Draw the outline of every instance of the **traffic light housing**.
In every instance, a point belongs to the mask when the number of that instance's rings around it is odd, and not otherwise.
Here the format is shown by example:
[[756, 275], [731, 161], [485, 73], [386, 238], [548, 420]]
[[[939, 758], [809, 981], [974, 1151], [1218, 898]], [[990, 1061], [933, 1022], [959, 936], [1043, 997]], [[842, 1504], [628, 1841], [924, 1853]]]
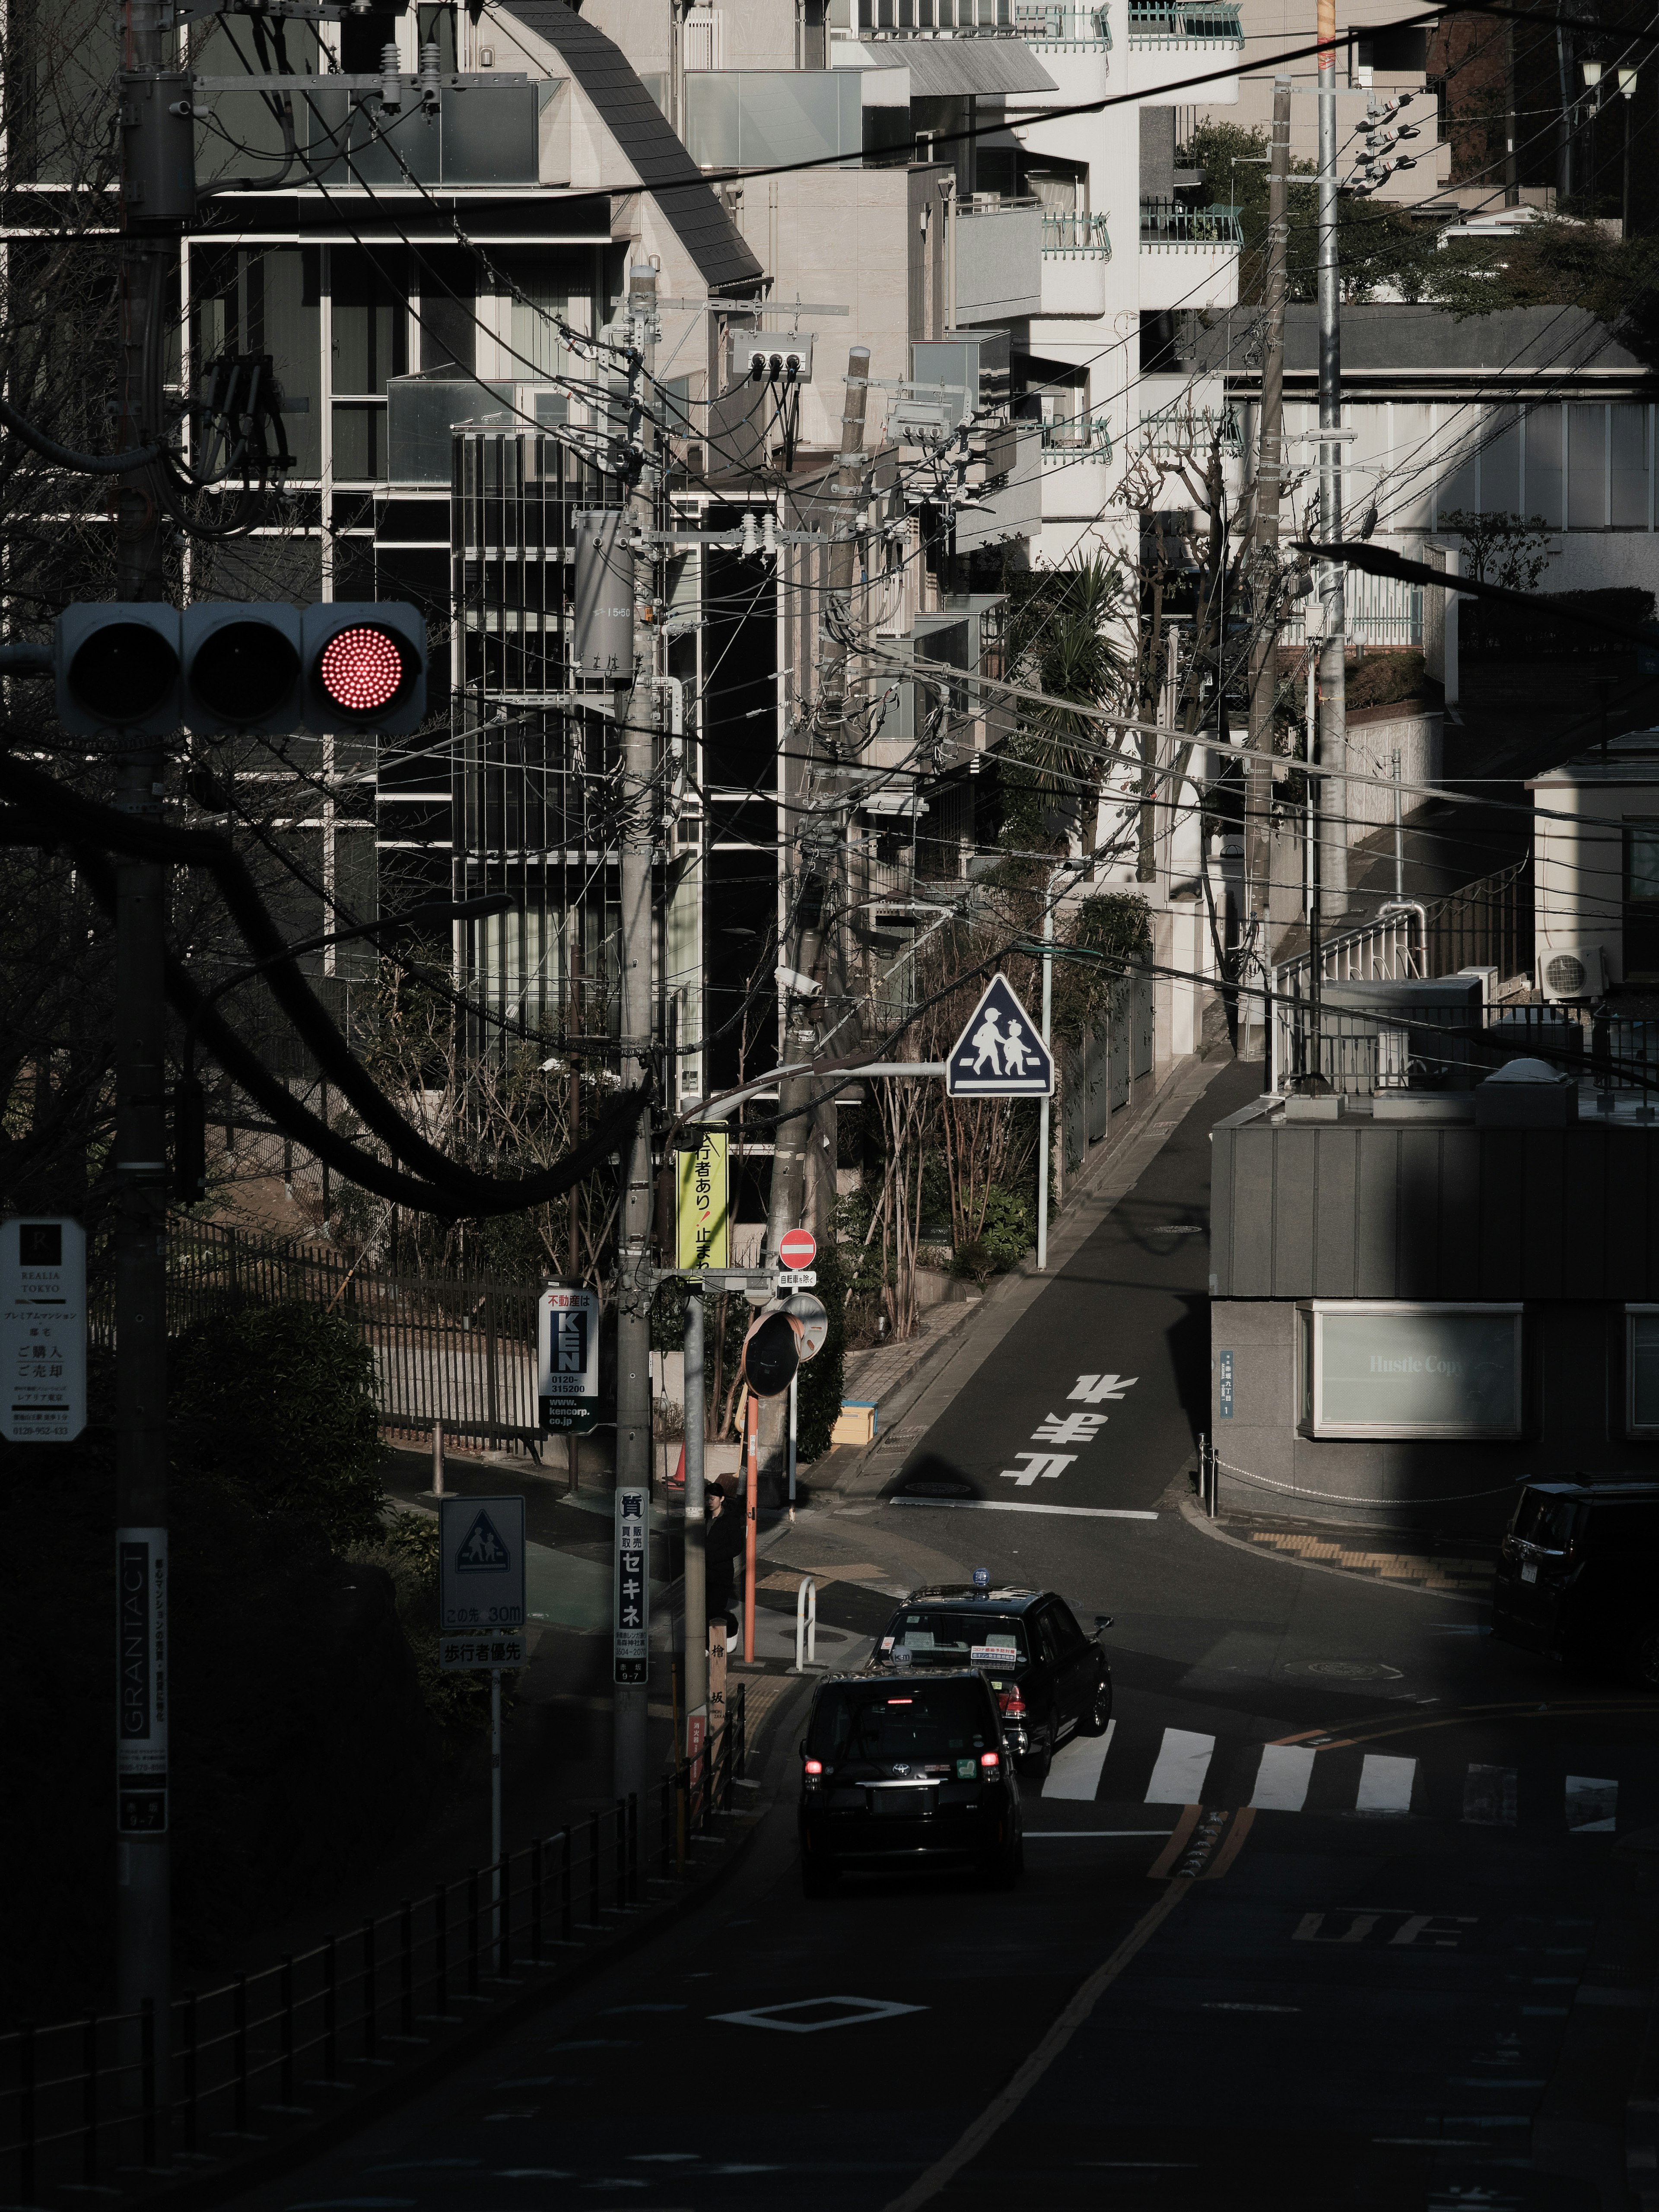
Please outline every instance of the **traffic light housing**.
[[58, 716], [66, 730], [81, 737], [163, 738], [184, 729], [211, 738], [246, 731], [271, 735], [352, 731], [399, 736], [419, 729], [428, 707], [425, 623], [416, 608], [399, 603], [329, 602], [299, 610], [283, 603], [203, 601], [180, 611], [163, 604], [107, 602], [71, 605], [58, 619], [53, 647]]
[[181, 620], [183, 725], [197, 735], [216, 738], [244, 731], [283, 735], [302, 727], [302, 618], [300, 611], [284, 603], [232, 603], [204, 600], [184, 609]]
[[136, 736], [164, 737], [177, 730], [180, 722], [181, 624], [179, 611], [163, 603], [104, 603], [69, 606], [58, 617], [53, 639], [57, 716], [68, 732], [82, 737], [106, 737], [118, 732]]
[[362, 729], [390, 735], [409, 734], [418, 729], [426, 714], [427, 667], [425, 623], [416, 607], [398, 603], [329, 602], [307, 606], [302, 617], [302, 659], [306, 726], [316, 732]]

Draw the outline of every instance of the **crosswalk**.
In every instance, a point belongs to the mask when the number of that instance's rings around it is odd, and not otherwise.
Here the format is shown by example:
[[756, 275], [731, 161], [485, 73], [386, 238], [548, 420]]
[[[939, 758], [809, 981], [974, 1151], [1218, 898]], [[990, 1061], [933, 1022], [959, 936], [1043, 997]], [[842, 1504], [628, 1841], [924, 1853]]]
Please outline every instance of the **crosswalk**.
[[[1045, 1802], [1138, 1802], [1151, 1806], [1244, 1807], [1267, 1812], [1389, 1818], [1437, 1817], [1475, 1826], [1508, 1828], [1543, 1823], [1576, 1835], [1611, 1834], [1659, 1811], [1652, 1762], [1634, 1747], [1601, 1747], [1587, 1758], [1582, 1750], [1520, 1766], [1364, 1750], [1359, 1747], [1253, 1742], [1172, 1726], [1120, 1728], [1115, 1718], [1103, 1738], [1075, 1739], [1058, 1752], [1039, 1793]], [[1586, 1773], [1571, 1770], [1593, 1763], [1618, 1772]]]

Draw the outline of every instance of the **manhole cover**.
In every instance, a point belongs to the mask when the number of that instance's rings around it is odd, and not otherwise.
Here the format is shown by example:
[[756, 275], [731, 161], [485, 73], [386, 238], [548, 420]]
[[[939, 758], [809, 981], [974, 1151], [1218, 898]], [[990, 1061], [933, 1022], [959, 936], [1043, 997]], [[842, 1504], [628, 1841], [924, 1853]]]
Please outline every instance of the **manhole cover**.
[[1304, 1674], [1340, 1680], [1364, 1681], [1401, 1678], [1401, 1671], [1380, 1662], [1336, 1659], [1285, 1662], [1283, 1672], [1293, 1674]]

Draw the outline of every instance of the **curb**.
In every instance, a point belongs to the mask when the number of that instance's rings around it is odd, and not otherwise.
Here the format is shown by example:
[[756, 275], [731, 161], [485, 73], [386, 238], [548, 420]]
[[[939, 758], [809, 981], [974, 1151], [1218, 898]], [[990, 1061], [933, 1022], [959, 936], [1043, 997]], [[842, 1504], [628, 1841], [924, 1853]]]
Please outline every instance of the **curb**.
[[[744, 1863], [776, 1800], [763, 1800], [746, 1810], [720, 1816], [728, 1822], [720, 1860], [688, 1882], [678, 1895], [632, 1909], [634, 1917], [570, 1960], [520, 1970], [537, 1978], [532, 1985], [504, 2001], [487, 2016], [400, 2069], [394, 2079], [362, 2089], [318, 2123], [216, 2166], [212, 2172], [188, 2175], [124, 2196], [130, 2205], [181, 2208], [216, 2205], [234, 2198], [252, 2184], [292, 2171], [402, 2106], [461, 2062], [477, 2056], [505, 2031], [637, 1952], [720, 1892]], [[746, 1754], [750, 1761], [789, 1700], [781, 1698], [764, 1718]], [[736, 1784], [759, 1792], [759, 1783]]]
[[1269, 1547], [1257, 1547], [1231, 1534], [1204, 1514], [1191, 1493], [1189, 1473], [1184, 1471], [1175, 1478], [1158, 1504], [1175, 1510], [1192, 1527], [1212, 1540], [1239, 1550], [1253, 1559], [1279, 1563], [1303, 1572], [1313, 1572], [1335, 1577], [1352, 1587], [1358, 1584], [1445, 1602], [1484, 1605], [1488, 1599], [1465, 1592], [1427, 1589], [1405, 1580], [1388, 1580], [1326, 1562], [1304, 1559]]

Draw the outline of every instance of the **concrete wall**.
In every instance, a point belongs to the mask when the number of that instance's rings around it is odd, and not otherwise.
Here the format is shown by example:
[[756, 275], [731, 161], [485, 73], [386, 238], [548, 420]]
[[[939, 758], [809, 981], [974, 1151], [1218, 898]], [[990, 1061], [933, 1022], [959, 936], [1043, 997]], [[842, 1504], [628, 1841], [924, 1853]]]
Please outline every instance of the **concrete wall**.
[[[1525, 1326], [1528, 1432], [1520, 1442], [1406, 1442], [1396, 1440], [1314, 1439], [1297, 1433], [1299, 1315], [1293, 1301], [1218, 1299], [1212, 1304], [1209, 1429], [1222, 1462], [1220, 1496], [1224, 1512], [1328, 1522], [1496, 1530], [1506, 1518], [1514, 1485], [1530, 1477], [1583, 1472], [1605, 1480], [1624, 1473], [1649, 1480], [1659, 1471], [1659, 1445], [1624, 1437], [1624, 1331], [1622, 1306], [1602, 1303], [1528, 1302]], [[1232, 1414], [1222, 1417], [1219, 1383], [1224, 1351], [1231, 1353]]]

